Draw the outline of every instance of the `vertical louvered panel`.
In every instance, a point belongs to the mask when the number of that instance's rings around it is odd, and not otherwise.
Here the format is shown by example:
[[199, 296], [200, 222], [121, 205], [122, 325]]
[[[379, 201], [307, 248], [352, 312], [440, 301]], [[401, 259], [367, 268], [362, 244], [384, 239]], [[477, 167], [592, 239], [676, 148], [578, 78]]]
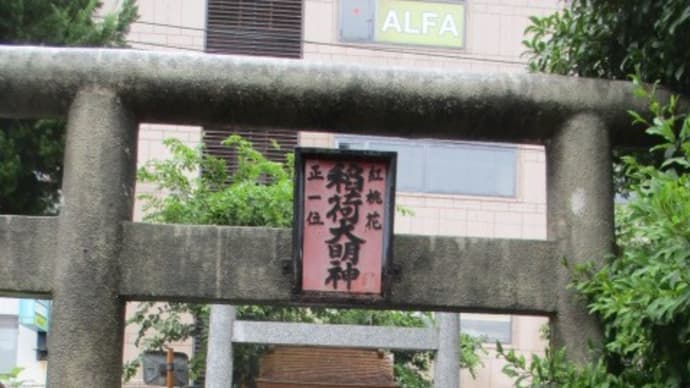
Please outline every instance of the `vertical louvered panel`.
[[[206, 51], [215, 53], [296, 58], [302, 57], [302, 0], [207, 0], [207, 22]], [[205, 128], [203, 138], [207, 153], [222, 158], [227, 162], [229, 175], [237, 168], [235, 151], [219, 144], [232, 133], [238, 134], [252, 142], [255, 148], [270, 160], [281, 162], [285, 160], [285, 153], [292, 152], [298, 141], [298, 135], [296, 131], [281, 130], [257, 131], [245, 129]], [[278, 144], [281, 149], [275, 149], [274, 142]]]
[[[203, 139], [206, 153], [223, 159], [226, 161], [229, 177], [234, 172], [237, 166], [236, 157], [236, 152], [231, 148], [222, 145], [221, 142], [232, 134], [238, 134], [247, 140], [251, 141], [255, 149], [264, 155], [267, 159], [278, 162], [284, 162], [286, 153], [292, 152], [298, 143], [298, 132], [291, 130], [281, 130], [279, 129], [265, 130], [225, 129], [217, 128], [205, 128], [203, 134]], [[279, 148], [275, 148], [277, 143]]]
[[295, 58], [302, 58], [302, 0], [208, 0], [206, 47], [206, 52], [217, 53]]

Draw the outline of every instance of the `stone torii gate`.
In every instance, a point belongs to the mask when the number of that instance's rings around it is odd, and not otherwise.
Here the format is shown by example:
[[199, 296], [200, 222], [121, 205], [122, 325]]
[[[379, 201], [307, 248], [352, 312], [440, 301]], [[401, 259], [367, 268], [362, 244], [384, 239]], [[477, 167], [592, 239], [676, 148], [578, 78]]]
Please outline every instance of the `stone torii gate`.
[[133, 299], [248, 304], [294, 304], [289, 276], [282, 275], [281, 261], [291, 256], [292, 233], [284, 229], [131, 223], [136, 164], [138, 123], [227, 124], [400, 136], [544, 144], [547, 152], [548, 241], [396, 235], [393, 260], [402, 268], [399, 281], [393, 284], [389, 303], [370, 307], [458, 312], [517, 313], [549, 315], [554, 346], [566, 345], [571, 359], [586, 359], [586, 339], [596, 340], [601, 336], [596, 322], [565, 288], [569, 276], [559, 263], [562, 256], [576, 262], [609, 254], [614, 244], [610, 145], [638, 143], [640, 135], [630, 129], [626, 109], [644, 110], [644, 102], [634, 100], [630, 83], [536, 75], [472, 75], [450, 71], [428, 71], [317, 65], [301, 61], [190, 54], [170, 54], [123, 50], [0, 47], [0, 116], [14, 118], [68, 117], [63, 193], [64, 204], [58, 217], [0, 216], [0, 294], [53, 298], [48, 377], [52, 387], [89, 387], [112, 388], [120, 386], [125, 302]]

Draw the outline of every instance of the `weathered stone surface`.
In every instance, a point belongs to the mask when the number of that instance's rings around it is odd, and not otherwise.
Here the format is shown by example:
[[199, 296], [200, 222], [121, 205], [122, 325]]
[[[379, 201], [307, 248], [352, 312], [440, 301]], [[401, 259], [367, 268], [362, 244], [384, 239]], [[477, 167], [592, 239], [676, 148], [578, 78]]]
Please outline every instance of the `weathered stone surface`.
[[392, 301], [394, 305], [407, 308], [443, 311], [525, 313], [547, 313], [555, 311], [553, 289], [558, 286], [554, 275], [559, 263], [553, 242], [543, 241], [425, 236], [396, 235], [394, 250], [396, 263], [401, 266], [402, 280], [393, 284]]
[[[614, 243], [613, 193], [612, 164], [608, 131], [601, 120], [590, 114], [572, 116], [547, 146], [547, 213], [548, 237], [557, 243], [560, 254], [567, 259], [571, 267], [586, 261], [603, 262], [607, 256], [613, 253]], [[589, 342], [596, 344], [602, 339], [598, 320], [588, 313], [584, 302], [565, 286], [571, 281], [570, 271], [560, 264], [556, 268], [559, 286], [552, 290], [558, 297], [558, 312], [551, 321], [553, 343], [558, 347], [567, 345], [568, 355], [575, 360], [585, 360], [589, 358]]]
[[[282, 275], [281, 260], [290, 258], [292, 233], [285, 229], [147, 224], [141, 223], [125, 223], [122, 249], [120, 255], [122, 283], [121, 292], [127, 298], [217, 301], [223, 303], [264, 303], [293, 304], [289, 275]], [[402, 268], [401, 282], [393, 282], [392, 303], [384, 307], [433, 310], [551, 313], [555, 311], [556, 299], [552, 291], [556, 286], [555, 272], [559, 265], [553, 242], [544, 241], [512, 240], [395, 235], [395, 261]], [[0, 256], [4, 264], [0, 274], [6, 278], [0, 285], [0, 290], [16, 293], [23, 289], [11, 279], [26, 279], [24, 267], [19, 266], [23, 257], [32, 257], [43, 271], [32, 271], [47, 294], [50, 290], [56, 218], [3, 216], [0, 220], [0, 235], [7, 244], [0, 245]], [[33, 291], [39, 286], [29, 285]]]
[[434, 328], [409, 328], [374, 326], [348, 325], [327, 325], [296, 323], [270, 322], [235, 321], [232, 331], [232, 340], [236, 343], [266, 343], [280, 345], [297, 345], [335, 347], [348, 347], [373, 349], [428, 350], [437, 350], [439, 345], [438, 330]]
[[0, 216], [0, 294], [7, 296], [48, 296], [52, 290], [53, 274], [55, 263], [55, 254], [57, 243], [57, 217]]
[[502, 74], [480, 75], [448, 70], [410, 69], [315, 64], [304, 61], [197, 54], [167, 53], [128, 50], [16, 47], [0, 46], [0, 115], [12, 117], [64, 116], [78, 90], [88, 85], [97, 84], [115, 91], [138, 116], [141, 121], [188, 124], [212, 124], [291, 128], [303, 130], [325, 130], [411, 137], [427, 137], [537, 143], [544, 143], [566, 118], [582, 111], [598, 115], [612, 131], [614, 145], [639, 144], [644, 134], [640, 128], [632, 130], [626, 110], [646, 111], [646, 101], [632, 97], [632, 83], [569, 77], [529, 74]]
[[264, 303], [284, 303], [290, 300], [290, 277], [281, 274], [281, 259], [291, 257], [291, 231], [283, 229], [176, 225], [159, 225], [139, 223], [125, 223], [124, 228], [124, 244], [121, 252], [122, 274], [121, 293], [130, 298], [163, 300], [212, 301], [237, 304]]
[[137, 147], [137, 122], [115, 93], [94, 86], [79, 92], [70, 109], [65, 150], [65, 167], [63, 179], [63, 204], [58, 220], [58, 237], [52, 286], [51, 332], [48, 345], [50, 350], [48, 376], [51, 387], [86, 387], [115, 388], [121, 386], [122, 345], [124, 329], [124, 299], [119, 295], [120, 267], [118, 256], [121, 245], [122, 221], [131, 219], [133, 208]]
[[[281, 260], [291, 258], [292, 235], [289, 229], [146, 224], [126, 222], [121, 256], [122, 270], [121, 295], [136, 299], [215, 301], [221, 303], [244, 304], [295, 304], [291, 289], [291, 275], [282, 275]], [[432, 310], [549, 313], [555, 311], [556, 268], [559, 264], [553, 243], [546, 241], [508, 240], [396, 235], [394, 245], [394, 261], [401, 266], [402, 274], [399, 282], [393, 282], [391, 303], [371, 307]]]

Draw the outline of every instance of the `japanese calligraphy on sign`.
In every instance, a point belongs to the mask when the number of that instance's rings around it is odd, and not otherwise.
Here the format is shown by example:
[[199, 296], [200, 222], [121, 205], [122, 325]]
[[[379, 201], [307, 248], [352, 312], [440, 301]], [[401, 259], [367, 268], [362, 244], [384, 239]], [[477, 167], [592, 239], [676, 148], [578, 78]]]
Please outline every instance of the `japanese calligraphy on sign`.
[[326, 292], [382, 295], [384, 291], [384, 280], [385, 268], [389, 261], [392, 230], [395, 160], [395, 154], [333, 150], [298, 149], [296, 154], [298, 180], [295, 197], [299, 239], [301, 258], [301, 290], [308, 292]]

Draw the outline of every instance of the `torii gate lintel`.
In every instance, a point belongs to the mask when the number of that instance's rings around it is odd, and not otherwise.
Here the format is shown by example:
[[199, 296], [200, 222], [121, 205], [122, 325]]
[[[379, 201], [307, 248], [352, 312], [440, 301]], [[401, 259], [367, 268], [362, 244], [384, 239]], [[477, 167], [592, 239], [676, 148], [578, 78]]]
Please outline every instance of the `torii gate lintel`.
[[[224, 304], [251, 304], [300, 305], [292, 294], [291, 277], [282, 272], [281, 259], [291, 252], [292, 235], [289, 229], [191, 225], [170, 225], [124, 222], [122, 242], [118, 256], [120, 278], [118, 294], [126, 300], [184, 301]], [[402, 272], [399, 281], [393, 284], [390, 303], [357, 307], [458, 312], [478, 312], [553, 315], [557, 310], [557, 299], [552, 291], [557, 286], [556, 243], [541, 241], [432, 236], [396, 235], [394, 257]], [[37, 290], [47, 297], [53, 292], [57, 217], [0, 216], [0, 256], [9, 264], [21, 262], [23, 257], [31, 257], [37, 272], [26, 266], [6, 266], [0, 273], [0, 292], [34, 296]], [[24, 279], [23, 285], [13, 279]]]

